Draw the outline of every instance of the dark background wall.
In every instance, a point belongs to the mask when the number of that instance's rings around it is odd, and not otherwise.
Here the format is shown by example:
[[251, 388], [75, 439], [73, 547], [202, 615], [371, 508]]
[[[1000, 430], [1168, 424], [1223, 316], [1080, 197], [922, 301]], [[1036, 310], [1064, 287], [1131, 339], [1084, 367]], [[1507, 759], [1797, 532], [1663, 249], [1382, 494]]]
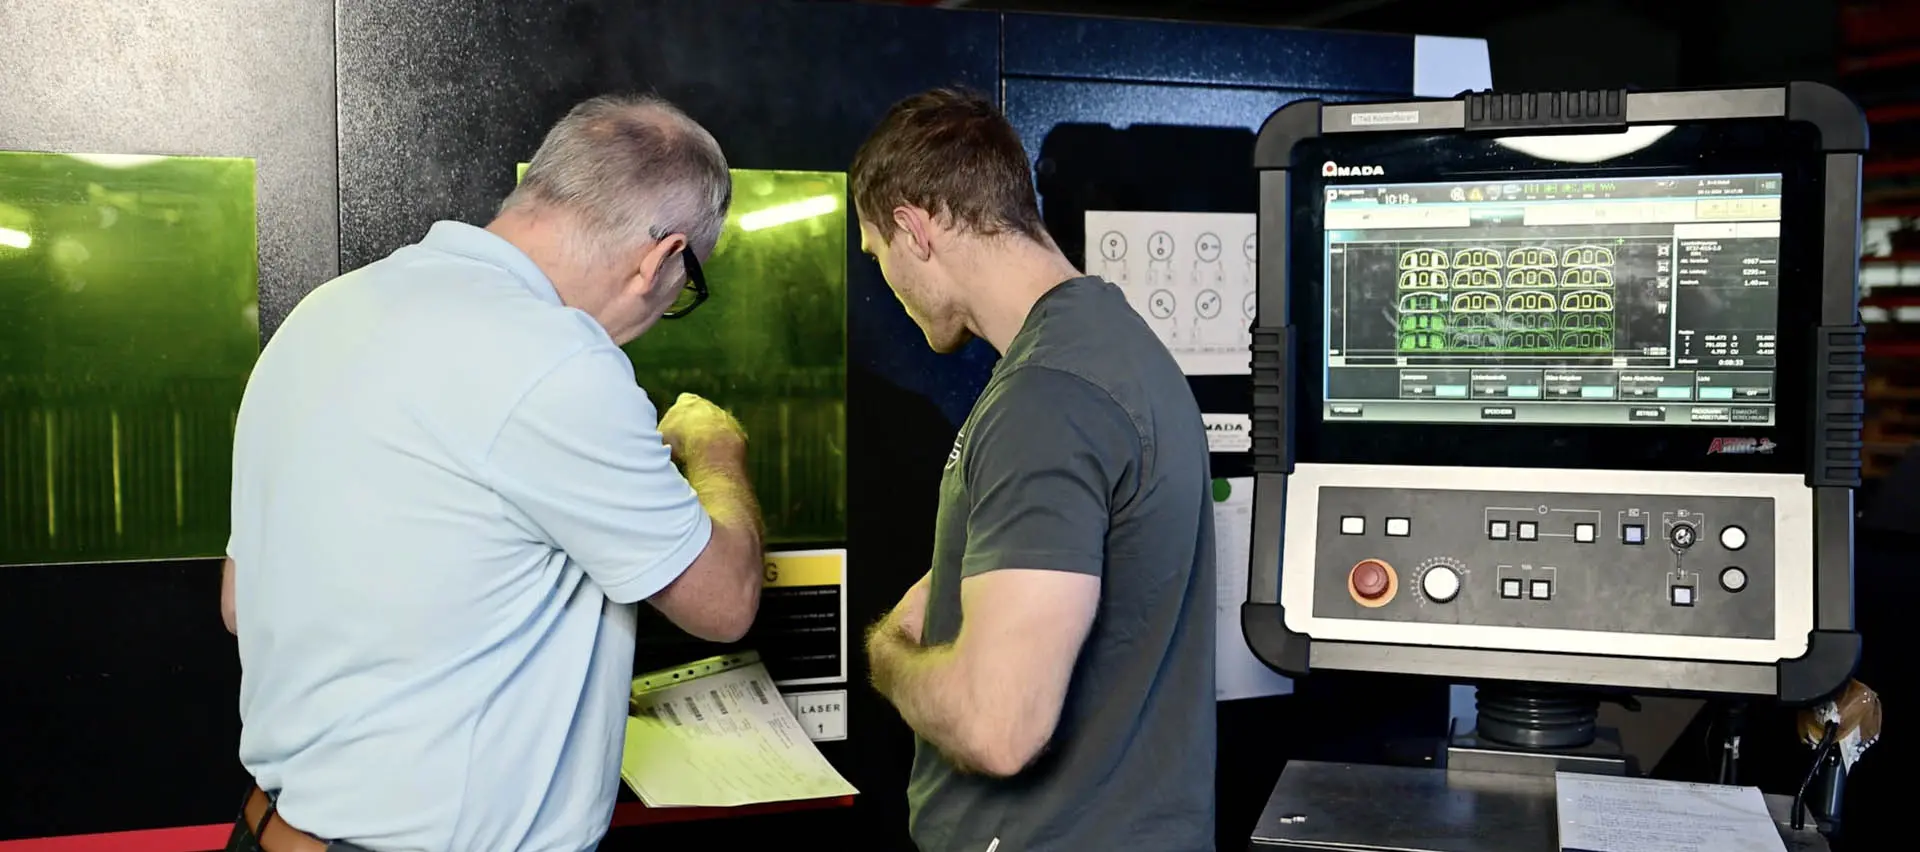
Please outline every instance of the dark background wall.
[[[971, 13], [856, 3], [410, 0], [117, 2], [0, 0], [0, 149], [253, 156], [259, 160], [263, 335], [313, 286], [416, 239], [435, 218], [484, 221], [547, 126], [577, 100], [599, 91], [650, 87], [685, 107], [720, 139], [735, 167], [842, 170], [877, 116], [895, 99], [936, 84], [963, 83], [1000, 95], [1040, 167], [1049, 224], [1064, 233], [1091, 198], [1121, 208], [1251, 211], [1251, 199], [1207, 167], [1164, 177], [1124, 173], [1115, 151], [1175, 156], [1182, 139], [1236, 152], [1265, 113], [1296, 97], [1404, 96], [1411, 82], [1411, 41], [1402, 37], [1055, 19], [1016, 12], [1049, 3], [978, 3]], [[0, 839], [225, 822], [246, 779], [235, 761], [237, 664], [214, 610], [219, 563], [213, 562], [0, 568]], [[1489, 37], [1501, 86], [1697, 83], [1822, 75], [1819, 27], [1832, 28], [1830, 5], [1777, 0], [1653, 4], [1604, 2], [1454, 4], [1417, 2], [1051, 3], [1054, 9]], [[871, 264], [849, 251], [849, 608], [856, 626], [879, 616], [925, 568], [939, 465], [992, 360], [981, 348], [947, 359], [930, 354]], [[1401, 740], [1435, 735], [1446, 714], [1439, 685], [1316, 676], [1294, 697], [1221, 704], [1220, 823], [1224, 849], [1238, 845], [1286, 758], [1401, 759]], [[778, 842], [785, 848], [903, 848], [908, 733], [855, 667], [848, 741], [821, 746], [863, 792], [853, 809], [616, 831], [605, 848], [652, 848], [675, 840]], [[1196, 390], [1225, 400], [1239, 389], [1218, 383]]]

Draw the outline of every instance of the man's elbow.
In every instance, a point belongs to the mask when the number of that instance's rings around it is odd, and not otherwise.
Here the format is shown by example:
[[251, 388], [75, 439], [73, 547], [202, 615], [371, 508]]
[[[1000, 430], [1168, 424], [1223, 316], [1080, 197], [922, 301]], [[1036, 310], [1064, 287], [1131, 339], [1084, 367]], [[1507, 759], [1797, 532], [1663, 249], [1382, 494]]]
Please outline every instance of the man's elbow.
[[700, 618], [681, 625], [684, 630], [702, 640], [715, 643], [730, 644], [742, 640], [750, 630], [756, 619], [761, 596], [762, 584], [759, 558], [754, 558], [751, 570], [745, 568], [731, 569], [728, 576], [715, 588], [709, 604]]
[[1010, 778], [1023, 772], [1043, 753], [1051, 735], [1051, 726], [1045, 732], [1030, 730], [1025, 726], [1003, 724], [999, 725], [978, 725], [973, 740], [969, 745], [970, 762], [979, 774], [999, 778]]
[[710, 641], [726, 644], [741, 641], [750, 630], [756, 618], [760, 597], [760, 583], [754, 582], [750, 589], [743, 591], [735, 603], [720, 612], [712, 629], [713, 636], [704, 637]]

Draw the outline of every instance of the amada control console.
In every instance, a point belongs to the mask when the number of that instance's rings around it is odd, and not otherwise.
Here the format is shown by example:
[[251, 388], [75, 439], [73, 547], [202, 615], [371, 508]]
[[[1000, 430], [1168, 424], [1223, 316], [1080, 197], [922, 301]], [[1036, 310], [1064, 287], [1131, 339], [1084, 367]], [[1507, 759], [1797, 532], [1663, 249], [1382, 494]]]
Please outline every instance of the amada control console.
[[1572, 92], [1373, 104], [1295, 103], [1273, 114], [1257, 138], [1261, 190], [1254, 365], [1255, 537], [1243, 630], [1258, 657], [1291, 676], [1332, 669], [1427, 675], [1483, 684], [1513, 683], [1817, 699], [1844, 683], [1859, 654], [1851, 622], [1852, 491], [1859, 477], [1863, 335], [1856, 316], [1859, 169], [1866, 129], [1856, 106], [1824, 85], [1701, 92]]

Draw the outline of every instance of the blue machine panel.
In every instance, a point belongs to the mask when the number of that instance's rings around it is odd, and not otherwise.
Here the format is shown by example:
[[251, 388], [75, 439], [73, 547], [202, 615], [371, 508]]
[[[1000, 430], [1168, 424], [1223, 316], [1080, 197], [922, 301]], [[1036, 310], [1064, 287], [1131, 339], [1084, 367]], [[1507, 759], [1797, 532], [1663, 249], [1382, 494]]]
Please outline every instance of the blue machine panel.
[[1007, 75], [1308, 90], [1319, 92], [1406, 92], [1414, 75], [1414, 38], [1398, 35], [1187, 24], [1140, 20], [1015, 14], [1004, 18], [1003, 73]]

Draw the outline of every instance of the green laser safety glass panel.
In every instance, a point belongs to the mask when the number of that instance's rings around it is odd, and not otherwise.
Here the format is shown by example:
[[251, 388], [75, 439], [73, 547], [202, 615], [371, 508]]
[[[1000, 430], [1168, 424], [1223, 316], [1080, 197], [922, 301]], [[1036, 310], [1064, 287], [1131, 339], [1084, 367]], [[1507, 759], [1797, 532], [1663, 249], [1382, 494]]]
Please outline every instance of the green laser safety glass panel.
[[0, 152], [0, 565], [220, 557], [228, 539], [233, 427], [245, 385], [259, 351], [255, 164], [248, 159]]
[[834, 543], [846, 539], [845, 452], [847, 189], [846, 173], [733, 169], [733, 204], [715, 253], [702, 266], [711, 296], [684, 318], [659, 321], [639, 339], [625, 347], [639, 380], [662, 415], [683, 391], [706, 397], [737, 416], [749, 436], [749, 470], [765, 517], [769, 544]]

